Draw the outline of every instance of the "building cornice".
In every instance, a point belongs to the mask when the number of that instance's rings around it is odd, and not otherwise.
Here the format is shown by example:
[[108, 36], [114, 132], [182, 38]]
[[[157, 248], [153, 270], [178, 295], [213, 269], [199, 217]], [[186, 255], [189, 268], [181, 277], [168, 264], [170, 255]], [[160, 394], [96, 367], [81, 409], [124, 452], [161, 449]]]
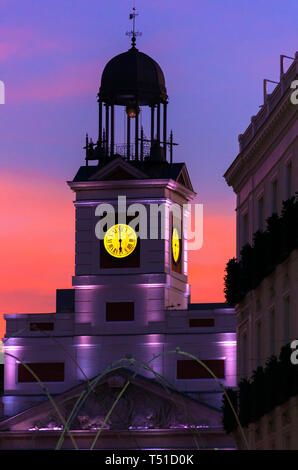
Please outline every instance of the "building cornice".
[[[296, 59], [275, 89], [271, 95], [268, 95], [264, 104], [257, 115], [253, 116], [251, 124], [249, 125], [244, 134], [239, 137], [240, 147], [240, 151], [236, 158], [225, 173], [224, 177], [229, 185], [235, 189], [240, 183], [239, 178], [243, 177], [242, 167], [246, 167], [245, 175], [248, 175], [247, 166], [253, 167], [256, 163], [260, 161], [260, 155], [263, 155], [272, 141], [273, 129], [280, 126], [278, 136], [286, 126], [298, 112], [298, 106], [291, 104], [290, 96], [293, 91], [290, 87], [291, 82], [298, 77], [298, 57], [296, 53]], [[288, 120], [283, 119], [288, 113]]]
[[[294, 105], [290, 102], [290, 92], [283, 99], [278, 109], [269, 117], [267, 122], [263, 124], [254, 138], [245, 150], [239, 154], [224, 175], [224, 177], [229, 185], [236, 189], [243, 183], [243, 178], [248, 179], [250, 175], [250, 170], [257, 164], [259, 165], [271, 144], [272, 144], [273, 138], [277, 139], [289, 123], [297, 121], [298, 107]], [[245, 172], [241, 170], [245, 167]], [[284, 119], [286, 115], [288, 119]]]
[[172, 179], [145, 179], [137, 180], [133, 180], [109, 181], [87, 181], [79, 182], [67, 181], [67, 183], [71, 189], [75, 192], [90, 190], [96, 190], [121, 189], [157, 188], [161, 188], [168, 189], [174, 191], [182, 196], [188, 200], [192, 200], [196, 196], [195, 192], [187, 188], [183, 185]]

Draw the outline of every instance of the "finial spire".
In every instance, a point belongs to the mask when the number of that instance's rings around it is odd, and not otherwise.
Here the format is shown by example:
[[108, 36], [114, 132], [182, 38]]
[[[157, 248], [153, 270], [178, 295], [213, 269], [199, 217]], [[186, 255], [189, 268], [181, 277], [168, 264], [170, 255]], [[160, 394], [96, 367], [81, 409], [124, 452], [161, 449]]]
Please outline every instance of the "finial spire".
[[131, 40], [132, 48], [135, 48], [136, 44], [136, 37], [140, 36], [143, 34], [140, 32], [135, 30], [135, 20], [137, 15], [138, 17], [138, 13], [136, 13], [136, 10], [135, 5], [132, 10], [132, 14], [131, 12], [128, 19], [133, 20], [133, 29], [130, 31], [126, 32], [126, 35], [132, 38]]

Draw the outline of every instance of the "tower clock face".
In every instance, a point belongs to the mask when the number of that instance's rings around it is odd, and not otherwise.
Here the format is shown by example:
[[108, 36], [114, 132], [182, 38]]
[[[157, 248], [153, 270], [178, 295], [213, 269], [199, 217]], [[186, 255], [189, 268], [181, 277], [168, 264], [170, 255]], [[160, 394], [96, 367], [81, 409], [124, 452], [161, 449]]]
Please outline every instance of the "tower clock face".
[[180, 262], [181, 252], [181, 242], [177, 228], [174, 227], [172, 233], [172, 255], [174, 264], [176, 265]]
[[135, 249], [137, 245], [137, 237], [136, 233], [133, 228], [128, 225], [124, 224], [116, 224], [108, 229], [105, 235], [104, 240], [104, 246], [106, 251], [112, 256], [116, 258], [124, 258], [132, 254]]

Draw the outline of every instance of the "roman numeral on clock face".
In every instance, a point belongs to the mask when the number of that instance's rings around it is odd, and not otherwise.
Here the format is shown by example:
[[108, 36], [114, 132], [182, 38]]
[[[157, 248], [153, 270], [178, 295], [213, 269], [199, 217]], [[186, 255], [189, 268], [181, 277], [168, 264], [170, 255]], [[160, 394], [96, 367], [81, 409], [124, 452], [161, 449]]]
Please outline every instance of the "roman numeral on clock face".
[[105, 236], [104, 243], [105, 248], [110, 255], [118, 258], [122, 258], [128, 256], [133, 252], [136, 247], [137, 243], [137, 238], [136, 234], [132, 228], [123, 224], [120, 224], [109, 228]]

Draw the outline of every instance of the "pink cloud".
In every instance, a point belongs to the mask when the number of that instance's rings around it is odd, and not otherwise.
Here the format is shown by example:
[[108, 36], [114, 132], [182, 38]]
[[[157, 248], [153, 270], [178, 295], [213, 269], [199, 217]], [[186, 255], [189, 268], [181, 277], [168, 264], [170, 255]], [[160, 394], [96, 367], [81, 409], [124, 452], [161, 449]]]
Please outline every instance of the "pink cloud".
[[53, 310], [55, 299], [55, 289], [59, 287], [70, 287], [74, 266], [74, 215], [72, 202], [73, 195], [66, 185], [51, 178], [39, 175], [29, 174], [23, 174], [15, 175], [2, 173], [0, 177], [1, 192], [0, 203], [1, 220], [0, 241], [0, 256], [2, 268], [0, 276], [1, 313], [24, 312], [40, 312]]
[[99, 67], [97, 63], [84, 65], [78, 64], [65, 66], [63, 70], [59, 70], [42, 79], [35, 79], [28, 81], [23, 80], [21, 89], [17, 84], [11, 86], [7, 86], [7, 103], [11, 102], [38, 101], [48, 101], [66, 99], [71, 97], [94, 94], [99, 85], [100, 75]]
[[61, 45], [61, 43], [44, 37], [42, 32], [29, 30], [24, 28], [19, 28], [3, 27], [0, 27], [0, 36], [2, 40], [0, 44], [0, 61], [4, 61], [15, 56], [18, 59], [25, 57], [32, 57], [42, 52], [46, 52], [68, 50], [69, 46], [65, 43], [65, 39]]

